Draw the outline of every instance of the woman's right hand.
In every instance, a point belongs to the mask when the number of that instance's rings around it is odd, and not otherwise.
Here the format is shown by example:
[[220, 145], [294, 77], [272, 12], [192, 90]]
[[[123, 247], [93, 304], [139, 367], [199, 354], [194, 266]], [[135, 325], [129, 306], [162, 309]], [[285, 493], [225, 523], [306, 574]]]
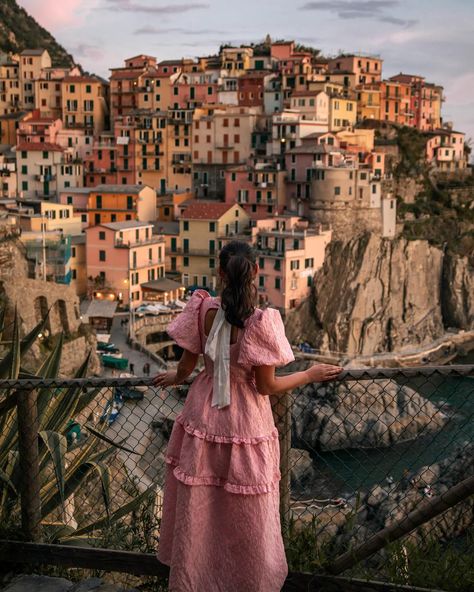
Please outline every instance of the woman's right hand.
[[343, 369], [342, 367], [328, 364], [316, 364], [304, 371], [308, 377], [308, 383], [317, 382], [325, 382], [335, 380], [342, 371]]

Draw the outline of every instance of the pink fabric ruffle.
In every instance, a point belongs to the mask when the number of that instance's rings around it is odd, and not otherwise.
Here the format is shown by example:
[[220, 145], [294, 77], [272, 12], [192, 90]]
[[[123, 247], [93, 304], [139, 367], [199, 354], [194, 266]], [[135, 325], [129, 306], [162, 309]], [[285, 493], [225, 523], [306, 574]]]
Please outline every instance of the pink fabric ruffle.
[[277, 432], [257, 438], [249, 439], [255, 441], [245, 443], [243, 438], [227, 436], [224, 442], [211, 439], [215, 436], [204, 433], [178, 420], [174, 424], [165, 459], [167, 463], [174, 467], [174, 476], [185, 485], [212, 485], [224, 488], [231, 493], [250, 495], [266, 493], [276, 490], [281, 476], [279, 469], [279, 444]]
[[270, 434], [248, 438], [235, 435], [230, 436], [228, 435], [223, 435], [211, 434], [205, 431], [201, 431], [193, 426], [180, 415], [178, 415], [175, 421], [181, 424], [187, 433], [201, 439], [211, 442], [217, 443], [240, 444], [248, 444], [250, 445], [271, 440], [278, 439], [278, 431], [276, 427]]
[[204, 290], [196, 290], [193, 294], [183, 310], [168, 326], [167, 332], [172, 339], [182, 348], [196, 354], [200, 354], [202, 350], [199, 323], [199, 312], [202, 304], [205, 299], [210, 297], [209, 293]]
[[295, 360], [290, 344], [286, 338], [284, 325], [279, 310], [268, 308], [264, 310], [257, 309], [247, 323], [242, 339], [238, 363], [245, 366], [283, 366]]

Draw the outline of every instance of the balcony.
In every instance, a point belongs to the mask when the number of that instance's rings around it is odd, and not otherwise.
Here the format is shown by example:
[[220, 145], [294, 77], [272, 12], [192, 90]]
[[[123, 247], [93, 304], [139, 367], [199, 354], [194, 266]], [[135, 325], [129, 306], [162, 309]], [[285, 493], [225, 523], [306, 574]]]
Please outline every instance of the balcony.
[[230, 150], [234, 149], [234, 145], [232, 144], [216, 144], [215, 148], [221, 150]]
[[133, 263], [133, 261], [130, 265], [130, 270], [135, 270], [146, 269], [152, 267], [154, 267], [160, 265], [164, 265], [164, 259], [160, 258], [155, 258], [157, 259], [149, 259], [148, 261], [141, 263]]
[[51, 182], [56, 180], [56, 175], [54, 174], [36, 174], [34, 179], [40, 182]]
[[151, 237], [143, 239], [131, 241], [125, 241], [119, 238], [115, 240], [114, 246], [117, 248], [121, 248], [128, 249], [148, 245], [159, 245], [165, 243], [165, 239], [163, 235], [152, 235]]

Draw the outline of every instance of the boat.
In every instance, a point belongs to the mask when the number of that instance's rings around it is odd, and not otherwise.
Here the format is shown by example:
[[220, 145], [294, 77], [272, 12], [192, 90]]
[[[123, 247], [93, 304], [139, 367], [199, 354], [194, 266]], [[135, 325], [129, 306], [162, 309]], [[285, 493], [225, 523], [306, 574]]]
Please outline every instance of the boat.
[[107, 421], [108, 425], [112, 425], [117, 418], [124, 403], [121, 395], [115, 392], [113, 396], [106, 404], [103, 412], [100, 418], [100, 422], [103, 423]]

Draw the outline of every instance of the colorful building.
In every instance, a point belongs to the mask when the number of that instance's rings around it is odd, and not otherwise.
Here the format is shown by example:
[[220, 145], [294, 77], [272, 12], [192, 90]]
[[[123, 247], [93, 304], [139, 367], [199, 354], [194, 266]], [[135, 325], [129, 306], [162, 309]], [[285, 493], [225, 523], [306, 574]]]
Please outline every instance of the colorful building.
[[182, 213], [179, 220], [179, 237], [181, 245], [178, 251], [182, 254], [182, 284], [187, 287], [199, 287], [207, 289], [216, 290], [217, 284], [217, 277], [219, 240], [239, 235], [249, 227], [250, 219], [244, 209], [237, 204], [208, 202], [202, 201], [193, 201], [182, 204]]
[[100, 224], [86, 229], [86, 248], [87, 276], [89, 280], [89, 294], [96, 299], [116, 300], [127, 305], [131, 302], [133, 307], [140, 305], [143, 299], [142, 284], [164, 277], [165, 261], [165, 246], [164, 237], [153, 234], [153, 224], [135, 221], [120, 222]]
[[25, 109], [33, 109], [35, 106], [35, 81], [42, 78], [44, 70], [52, 66], [51, 58], [47, 50], [41, 49], [27, 49], [21, 52], [20, 56], [19, 67], [20, 95], [20, 99], [21, 107]]
[[19, 68], [19, 63], [10, 56], [5, 54], [0, 54], [0, 115], [4, 115], [18, 111], [20, 107], [21, 94], [20, 91]]
[[100, 185], [91, 189], [88, 198], [88, 202], [87, 206], [89, 226], [101, 225], [111, 223], [132, 222], [153, 223], [156, 219], [156, 191], [150, 187], [139, 185]]
[[87, 135], [91, 135], [98, 134], [108, 127], [109, 118], [108, 97], [108, 84], [103, 80], [95, 76], [71, 76], [69, 75], [61, 80], [62, 96], [61, 95], [62, 104], [62, 112], [64, 124], [66, 128], [75, 128], [84, 129]]

